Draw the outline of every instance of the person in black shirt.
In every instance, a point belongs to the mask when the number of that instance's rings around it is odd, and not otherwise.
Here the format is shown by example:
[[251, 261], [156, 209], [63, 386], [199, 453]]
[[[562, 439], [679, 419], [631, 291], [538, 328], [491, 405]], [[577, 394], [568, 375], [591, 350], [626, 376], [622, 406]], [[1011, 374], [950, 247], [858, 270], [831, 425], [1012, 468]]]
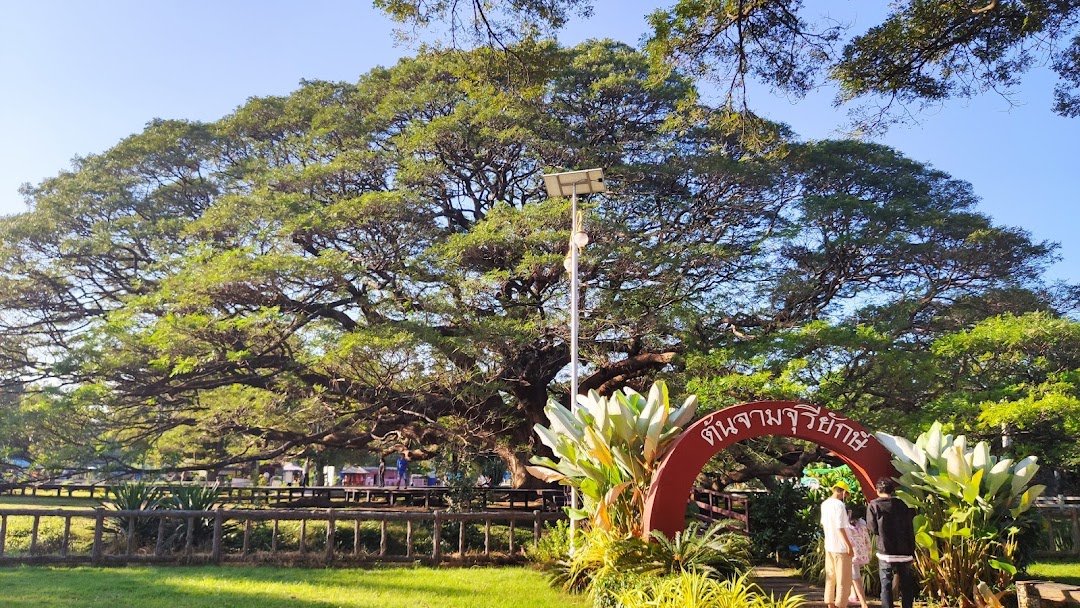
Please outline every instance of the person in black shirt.
[[895, 482], [888, 478], [881, 478], [875, 483], [879, 496], [868, 504], [867, 523], [870, 532], [878, 537], [877, 555], [879, 562], [879, 575], [881, 583], [881, 598], [882, 608], [893, 608], [894, 595], [893, 584], [894, 575], [899, 576], [903, 608], [912, 608], [916, 589], [913, 567], [915, 544], [915, 537], [913, 525], [914, 511], [899, 499], [893, 496], [895, 489]]

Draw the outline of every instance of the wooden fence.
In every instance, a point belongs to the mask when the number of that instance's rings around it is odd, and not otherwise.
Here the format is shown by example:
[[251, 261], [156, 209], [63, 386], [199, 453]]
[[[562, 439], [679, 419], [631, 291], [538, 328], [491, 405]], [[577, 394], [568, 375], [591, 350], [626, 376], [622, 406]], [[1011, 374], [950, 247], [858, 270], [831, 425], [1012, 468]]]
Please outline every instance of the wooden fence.
[[[415, 561], [434, 563], [448, 561], [505, 559], [522, 553], [526, 544], [539, 542], [545, 523], [565, 518], [559, 513], [509, 511], [472, 513], [364, 511], [331, 509], [315, 510], [267, 510], [221, 509], [206, 511], [156, 510], [130, 511], [97, 509], [0, 509], [0, 563], [90, 563], [95, 565], [161, 562], [185, 563], [274, 562], [326, 564], [371, 561]], [[296, 522], [287, 532], [284, 522]]]
[[[235, 504], [251, 503], [281, 505], [303, 500], [320, 503], [339, 505], [393, 506], [397, 505], [433, 507], [444, 505], [451, 489], [444, 486], [418, 486], [402, 488], [391, 486], [231, 486], [223, 485], [218, 487], [218, 494], [224, 501]], [[556, 511], [563, 505], [563, 489], [521, 489], [498, 487], [478, 487], [470, 489], [483, 504], [498, 508]], [[116, 484], [34, 483], [30, 484], [0, 484], [0, 494], [35, 497], [39, 496], [72, 497], [76, 494], [85, 497], [106, 499]], [[167, 495], [180, 484], [158, 484], [157, 488]]]
[[696, 516], [698, 520], [708, 524], [720, 520], [730, 520], [738, 523], [733, 527], [738, 531], [748, 534], [750, 530], [749, 513], [749, 506], [750, 498], [743, 495], [716, 491], [701, 487], [695, 487], [692, 492], [692, 500], [697, 509]]
[[1035, 506], [1039, 513], [1046, 519], [1048, 524], [1045, 530], [1045, 538], [1036, 554], [1041, 557], [1061, 557], [1065, 556], [1080, 557], [1080, 505], [1075, 502], [1068, 502], [1040, 501]]

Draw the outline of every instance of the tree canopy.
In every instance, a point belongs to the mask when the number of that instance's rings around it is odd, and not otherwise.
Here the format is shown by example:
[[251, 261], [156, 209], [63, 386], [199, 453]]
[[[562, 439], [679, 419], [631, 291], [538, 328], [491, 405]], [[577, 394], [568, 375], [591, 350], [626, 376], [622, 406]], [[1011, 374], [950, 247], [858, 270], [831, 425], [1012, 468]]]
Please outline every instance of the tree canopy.
[[[745, 395], [804, 394], [822, 405], [887, 423], [941, 394], [932, 357], [935, 340], [998, 313], [1051, 310], [1039, 279], [1055, 248], [978, 214], [971, 186], [884, 146], [854, 141], [802, 142], [782, 126], [759, 121], [751, 134], [730, 110], [696, 103], [692, 83], [674, 71], [658, 82], [646, 56], [622, 44], [600, 40], [569, 49], [527, 40], [506, 53], [484, 48], [464, 53], [435, 50], [365, 74], [356, 84], [312, 81], [289, 96], [255, 98], [215, 123], [163, 120], [25, 191], [32, 209], [0, 220], [0, 369], [12, 395], [7, 423], [34, 435], [31, 456], [53, 467], [101, 460], [120, 468], [147, 469], [246, 462], [332, 450], [396, 450], [427, 458], [452, 439], [501, 455], [519, 485], [530, 482], [523, 465], [537, 448], [532, 431], [550, 396], [567, 403], [568, 288], [563, 265], [570, 229], [568, 201], [545, 196], [543, 172], [604, 166], [610, 192], [583, 200], [591, 242], [582, 257], [582, 391], [645, 387], [660, 372], [700, 390], [710, 409]], [[807, 447], [773, 446], [781, 467], [815, 456]]]
[[[651, 30], [646, 45], [655, 71], [665, 75], [675, 66], [692, 75], [711, 77], [725, 86], [730, 98], [744, 108], [747, 77], [788, 94], [801, 96], [827, 78], [839, 86], [838, 104], [861, 100], [861, 126], [880, 125], [882, 119], [900, 119], [914, 106], [993, 91], [1009, 96], [1029, 68], [1049, 65], [1059, 76], [1053, 111], [1072, 118], [1080, 114], [1080, 2], [1073, 0], [904, 0], [890, 3], [882, 22], [855, 33], [848, 24], [804, 7], [802, 0], [678, 0], [669, 8], [659, 8], [648, 17]], [[435, 2], [412, 0], [376, 0], [374, 4], [400, 23], [421, 27], [441, 22], [453, 41], [465, 35], [469, 41], [501, 44], [527, 36], [557, 32], [573, 15], [589, 16], [593, 0], [522, 0], [487, 2]]]

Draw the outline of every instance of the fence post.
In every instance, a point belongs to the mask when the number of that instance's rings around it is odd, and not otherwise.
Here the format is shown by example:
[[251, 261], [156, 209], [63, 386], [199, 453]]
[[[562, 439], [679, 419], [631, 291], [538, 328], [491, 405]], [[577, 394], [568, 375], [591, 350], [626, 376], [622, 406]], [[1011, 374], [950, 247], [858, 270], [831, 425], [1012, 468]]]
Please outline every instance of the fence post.
[[185, 555], [190, 556], [194, 554], [194, 537], [195, 517], [192, 515], [188, 515], [185, 520], [187, 524], [185, 543]]
[[541, 512], [538, 510], [534, 510], [534, 547], [538, 546], [541, 536]]
[[132, 516], [128, 518], [125, 551], [128, 556], [132, 555], [134, 551], [134, 545], [137, 516]]
[[409, 518], [406, 522], [406, 558], [412, 558], [414, 550], [413, 543], [413, 520]]
[[1072, 543], [1071, 548], [1071, 552], [1073, 556], [1080, 556], [1080, 517], [1078, 517], [1078, 512], [1077, 507], [1074, 505], [1070, 507], [1071, 531], [1071, 539]]
[[1047, 517], [1051, 524], [1047, 528], [1047, 546], [1049, 551], [1056, 552], [1057, 548], [1054, 528], [1053, 521], [1053, 517]]
[[154, 555], [159, 556], [163, 554], [165, 538], [165, 532], [166, 516], [162, 515], [158, 517], [158, 524], [157, 535], [155, 545]]
[[[63, 536], [61, 556], [66, 557], [69, 555], [70, 547], [71, 525], [71, 516], [67, 516], [66, 515]], [[2, 547], [0, 547], [0, 551], [2, 551]]]
[[219, 506], [216, 510], [214, 520], [211, 559], [214, 564], [219, 564], [221, 560], [222, 546], [222, 538], [224, 515], [223, 509]]
[[442, 521], [441, 512], [437, 510], [433, 514], [432, 552], [432, 558], [436, 563], [440, 560], [441, 554], [441, 533]]
[[379, 553], [380, 557], [385, 556], [387, 551], [387, 521], [385, 518], [381, 520], [380, 531], [380, 546]]
[[326, 535], [326, 542], [325, 559], [327, 563], [332, 562], [334, 553], [334, 547], [336, 527], [336, 522], [333, 508], [327, 508], [328, 517]]
[[352, 551], [353, 556], [358, 556], [360, 553], [360, 544], [361, 546], [360, 534], [361, 530], [360, 525], [360, 519], [358, 518], [353, 521], [354, 534], [353, 553]]
[[104, 509], [99, 507], [95, 509], [95, 527], [91, 558], [92, 563], [96, 565], [100, 563], [103, 553], [103, 537], [104, 515]]
[[459, 558], [464, 558], [465, 554], [466, 544], [465, 539], [467, 523], [465, 519], [459, 518], [458, 520], [459, 524], [458, 553]]
[[3, 515], [0, 519], [0, 556], [4, 555], [4, 553], [6, 542], [7, 529], [8, 519], [8, 515]]

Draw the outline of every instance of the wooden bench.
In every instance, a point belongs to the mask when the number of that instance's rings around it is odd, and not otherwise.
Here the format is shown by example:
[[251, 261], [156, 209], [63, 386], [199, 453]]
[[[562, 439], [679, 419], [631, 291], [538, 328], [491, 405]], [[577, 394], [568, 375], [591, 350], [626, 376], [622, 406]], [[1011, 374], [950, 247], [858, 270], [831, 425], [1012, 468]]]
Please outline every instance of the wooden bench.
[[1080, 586], [1044, 581], [1016, 581], [1018, 608], [1047, 608], [1043, 605], [1065, 605], [1080, 606]]

